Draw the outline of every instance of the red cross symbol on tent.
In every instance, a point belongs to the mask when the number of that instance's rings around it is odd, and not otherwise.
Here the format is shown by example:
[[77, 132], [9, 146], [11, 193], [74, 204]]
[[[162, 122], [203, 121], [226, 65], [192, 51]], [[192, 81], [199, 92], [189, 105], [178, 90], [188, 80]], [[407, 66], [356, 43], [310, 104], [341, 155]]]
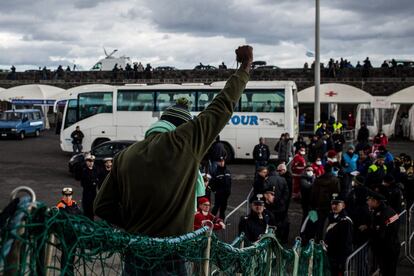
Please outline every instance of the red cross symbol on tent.
[[326, 96], [332, 97], [336, 95], [337, 95], [339, 94], [333, 91], [330, 91], [324, 94], [328, 95]]

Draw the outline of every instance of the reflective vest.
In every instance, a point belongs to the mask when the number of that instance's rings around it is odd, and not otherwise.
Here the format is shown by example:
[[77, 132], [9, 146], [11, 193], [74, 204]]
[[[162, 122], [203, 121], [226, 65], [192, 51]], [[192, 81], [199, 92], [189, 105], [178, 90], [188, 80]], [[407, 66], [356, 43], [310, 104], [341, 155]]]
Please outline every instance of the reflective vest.
[[[375, 173], [379, 168], [376, 164], [372, 164], [368, 169], [368, 173], [369, 172]], [[385, 164], [383, 165], [383, 169], [385, 173], [387, 172], [387, 168]]]
[[315, 130], [316, 132], [322, 125], [322, 123], [318, 123], [317, 125], [316, 123]]
[[344, 125], [340, 122], [335, 122], [333, 125], [333, 130], [336, 131], [337, 129], [341, 129], [343, 126]]

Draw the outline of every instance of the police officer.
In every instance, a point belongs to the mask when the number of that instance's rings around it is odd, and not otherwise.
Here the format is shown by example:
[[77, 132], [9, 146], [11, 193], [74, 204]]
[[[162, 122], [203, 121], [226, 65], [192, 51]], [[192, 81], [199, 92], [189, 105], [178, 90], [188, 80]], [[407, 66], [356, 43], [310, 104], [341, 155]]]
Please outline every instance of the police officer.
[[70, 214], [80, 214], [81, 212], [79, 207], [76, 201], [72, 199], [73, 194], [73, 190], [69, 187], [65, 187], [62, 191], [62, 198], [58, 203], [56, 206], [58, 209], [66, 212]]
[[86, 165], [82, 171], [80, 182], [83, 189], [82, 198], [82, 206], [85, 217], [86, 216], [92, 220], [94, 219], [93, 207], [93, 203], [95, 199], [97, 192], [97, 186], [99, 182], [99, 172], [97, 168], [94, 164], [95, 156], [89, 154], [85, 157]]
[[255, 161], [256, 167], [256, 171], [259, 167], [263, 166], [267, 166], [270, 156], [270, 152], [269, 148], [265, 143], [265, 139], [262, 137], [260, 137], [259, 142], [254, 148], [253, 153], [253, 158]]
[[211, 179], [210, 182], [212, 189], [215, 193], [215, 199], [214, 206], [211, 213], [215, 216], [219, 211], [219, 217], [224, 220], [225, 216], [225, 212], [227, 208], [228, 199], [231, 193], [231, 173], [227, 168], [225, 163], [225, 159], [223, 156], [218, 163], [216, 170]]
[[399, 183], [396, 183], [393, 176], [390, 175], [386, 175], [383, 180], [382, 184], [378, 189], [380, 193], [384, 196], [387, 201], [387, 204], [399, 214], [400, 213], [405, 209], [405, 204], [403, 190]]
[[104, 165], [102, 169], [100, 170], [99, 175], [99, 179], [98, 188], [99, 190], [101, 186], [107, 175], [108, 175], [112, 168], [113, 162], [113, 158], [109, 157], [103, 159]]
[[385, 199], [382, 195], [371, 190], [367, 198], [367, 204], [372, 212], [371, 214], [370, 237], [371, 244], [374, 255], [377, 259], [382, 276], [391, 276], [396, 275], [396, 269], [397, 267], [400, 249], [400, 244], [398, 235], [399, 231], [399, 216], [393, 209], [384, 203]]
[[277, 227], [277, 236], [281, 239], [282, 243], [287, 243], [289, 231], [288, 209], [289, 195], [289, 188], [285, 179], [278, 175], [274, 175], [269, 177], [266, 181], [266, 186], [270, 186], [264, 191], [273, 191], [275, 195], [275, 201], [272, 205], [272, 212], [274, 216]]
[[328, 225], [325, 231], [325, 238], [324, 240], [327, 246], [327, 253], [330, 265], [332, 276], [343, 275], [345, 268], [346, 259], [352, 252], [353, 224], [351, 219], [346, 215], [344, 198], [336, 193], [332, 195], [331, 206], [331, 212], [328, 217]]
[[275, 186], [269, 185], [265, 187], [263, 196], [264, 198], [265, 213], [266, 211], [270, 212], [274, 220], [274, 226], [276, 226], [276, 236], [281, 242], [285, 244], [288, 242], [289, 228], [289, 223], [288, 218], [285, 213], [280, 207], [281, 203], [279, 199], [275, 190]]
[[269, 226], [274, 225], [274, 220], [272, 215], [270, 211], [265, 210], [263, 198], [263, 194], [258, 194], [250, 199], [251, 203], [251, 211], [249, 215], [241, 218], [239, 225], [239, 235], [243, 232], [248, 240], [253, 243], [259, 240], [261, 234], [265, 234]]
[[354, 177], [352, 181], [352, 189], [346, 199], [346, 210], [350, 218], [352, 219], [354, 227], [354, 244], [358, 247], [365, 243], [369, 238], [368, 227], [370, 224], [371, 218], [369, 209], [367, 203], [367, 197], [370, 190], [364, 185], [365, 179], [363, 176], [359, 175]]

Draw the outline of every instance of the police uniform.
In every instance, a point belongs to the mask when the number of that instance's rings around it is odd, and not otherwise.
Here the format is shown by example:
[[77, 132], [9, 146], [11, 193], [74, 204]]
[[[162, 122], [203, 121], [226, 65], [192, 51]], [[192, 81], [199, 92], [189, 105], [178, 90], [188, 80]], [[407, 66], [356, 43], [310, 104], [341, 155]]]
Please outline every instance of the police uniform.
[[381, 194], [374, 192], [369, 192], [371, 193], [367, 196], [380, 202], [380, 205], [372, 211], [372, 221], [370, 229], [371, 244], [374, 255], [377, 259], [382, 276], [396, 275], [396, 270], [400, 251], [399, 230], [399, 216], [394, 210], [383, 202], [385, 199]]
[[82, 198], [82, 206], [85, 217], [86, 216], [92, 220], [94, 219], [93, 206], [94, 201], [97, 193], [97, 188], [99, 181], [99, 171], [95, 165], [90, 169], [86, 166], [83, 168], [80, 181], [83, 189]]
[[[353, 233], [353, 223], [350, 217], [347, 216], [345, 209], [338, 213], [338, 214], [331, 212], [328, 217], [328, 224], [325, 231], [325, 236], [324, 240], [327, 246], [327, 254], [330, 264], [331, 272], [331, 276], [342, 275], [345, 269], [345, 265], [347, 257], [352, 253]], [[331, 204], [336, 204], [340, 202], [344, 202], [343, 198], [336, 195], [331, 202]]]
[[400, 213], [405, 209], [405, 204], [403, 191], [399, 183], [395, 183], [395, 182], [394, 178], [390, 175], [388, 175], [384, 177], [384, 182], [388, 183], [388, 185], [381, 185], [378, 190], [384, 196], [386, 200], [388, 205], [395, 211], [399, 214]]
[[[261, 217], [252, 210], [248, 216], [241, 217], [239, 224], [239, 234], [244, 233], [247, 240], [253, 243], [259, 240], [260, 235], [265, 234], [269, 226], [274, 225], [274, 220], [273, 216], [270, 211], [265, 209]], [[260, 199], [251, 199], [252, 204], [257, 204], [264, 205], [264, 202]]]
[[215, 193], [215, 197], [214, 206], [212, 210], [212, 214], [215, 215], [219, 212], [219, 217], [224, 220], [225, 216], [225, 212], [227, 208], [228, 199], [231, 193], [231, 174], [225, 165], [224, 167], [218, 166], [210, 181], [210, 186], [211, 184], [212, 189]]

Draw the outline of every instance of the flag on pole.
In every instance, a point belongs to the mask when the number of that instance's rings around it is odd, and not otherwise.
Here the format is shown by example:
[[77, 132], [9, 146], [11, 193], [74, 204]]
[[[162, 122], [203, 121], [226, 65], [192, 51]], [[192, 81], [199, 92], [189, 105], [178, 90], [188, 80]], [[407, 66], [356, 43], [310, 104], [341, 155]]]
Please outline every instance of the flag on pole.
[[309, 57], [315, 57], [314, 52], [307, 50], [306, 52], [306, 56]]

